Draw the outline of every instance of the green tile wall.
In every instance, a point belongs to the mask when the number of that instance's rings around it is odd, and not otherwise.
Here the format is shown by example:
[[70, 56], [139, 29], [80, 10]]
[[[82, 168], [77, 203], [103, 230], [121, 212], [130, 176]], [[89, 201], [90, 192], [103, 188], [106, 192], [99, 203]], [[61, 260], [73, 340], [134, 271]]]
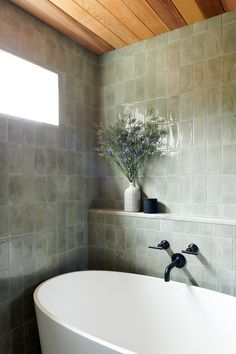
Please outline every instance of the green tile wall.
[[[236, 296], [236, 230], [235, 221], [231, 224], [221, 224], [220, 220], [216, 223], [205, 220], [205, 222], [197, 221], [185, 221], [165, 220], [165, 217], [157, 219], [110, 214], [109, 212], [93, 210], [89, 212], [88, 224], [89, 236], [89, 268], [136, 273], [151, 276], [158, 277], [163, 279], [165, 267], [171, 262], [171, 255], [186, 249], [190, 243], [194, 243], [198, 245], [199, 249], [199, 256], [185, 255], [187, 261], [185, 269], [180, 269], [174, 268], [171, 273], [171, 280], [182, 282], [188, 284], [200, 286], [209, 289]], [[170, 247], [169, 251], [148, 249], [148, 246], [156, 246], [162, 240], [169, 240]]]
[[[97, 157], [94, 151], [95, 139], [92, 127], [94, 122], [103, 121], [109, 123], [114, 122], [127, 105], [134, 108], [137, 116], [143, 120], [153, 110], [170, 119], [171, 141], [169, 154], [160, 158], [153, 158], [140, 175], [141, 185], [148, 196], [156, 196], [171, 212], [209, 216], [236, 217], [235, 123], [236, 111], [236, 71], [235, 67], [236, 45], [236, 14], [233, 12], [108, 53], [98, 58], [62, 35], [6, 1], [2, 0], [0, 4], [0, 48], [4, 49], [59, 73], [60, 85], [60, 126], [56, 127], [20, 120], [0, 117], [0, 352], [6, 354], [35, 354], [40, 352], [32, 296], [33, 290], [38, 283], [54, 275], [68, 271], [87, 268], [89, 251], [89, 268], [130, 271], [162, 277], [164, 264], [170, 259], [163, 253], [150, 253], [146, 245], [168, 237], [172, 243], [173, 250], [179, 250], [194, 240], [200, 244], [203, 259], [189, 259], [190, 271], [192, 276], [200, 285], [235, 295], [235, 230], [233, 226], [191, 223], [153, 221], [107, 215], [96, 217], [90, 215], [87, 235], [87, 208], [93, 206], [123, 208], [123, 192], [127, 185], [127, 180], [104, 161]], [[180, 272], [174, 274], [176, 280], [187, 282], [188, 278]]]
[[[109, 53], [99, 57], [99, 70], [100, 94], [99, 98], [100, 118], [108, 124], [114, 122], [120, 113], [128, 106], [134, 109], [138, 118], [145, 119], [152, 109], [171, 121], [171, 141], [169, 154], [162, 158], [153, 158], [140, 176], [140, 183], [145, 193], [150, 197], [156, 197], [164, 204], [170, 212], [208, 216], [236, 217], [236, 195], [235, 191], [236, 173], [235, 162], [236, 138], [236, 45], [236, 13], [232, 12], [167, 33]], [[104, 207], [123, 208], [123, 190], [128, 184], [121, 174], [106, 165], [101, 164], [97, 206]]]
[[0, 116], [0, 354], [36, 354], [40, 352], [38, 340], [32, 293], [37, 284], [48, 278], [61, 273], [87, 268], [86, 208], [90, 205], [96, 185], [94, 181], [92, 120], [95, 114], [96, 102], [96, 69], [97, 57], [77, 45], [62, 35], [6, 1], [0, 1], [0, 48], [11, 52], [54, 71], [59, 74], [60, 103], [60, 123], [59, 127]]

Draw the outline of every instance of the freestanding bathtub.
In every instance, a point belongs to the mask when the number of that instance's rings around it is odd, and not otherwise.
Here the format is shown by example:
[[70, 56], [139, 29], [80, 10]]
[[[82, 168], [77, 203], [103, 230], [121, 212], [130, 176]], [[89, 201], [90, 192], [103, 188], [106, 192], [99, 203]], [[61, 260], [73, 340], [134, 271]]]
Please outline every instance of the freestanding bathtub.
[[34, 297], [41, 344], [43, 354], [110, 354], [115, 353], [132, 354], [136, 353], [145, 354], [236, 354], [236, 298], [212, 291], [175, 282], [166, 283], [161, 279], [146, 276], [123, 273], [103, 271], [84, 271], [65, 274], [51, 279], [43, 283], [35, 290]]

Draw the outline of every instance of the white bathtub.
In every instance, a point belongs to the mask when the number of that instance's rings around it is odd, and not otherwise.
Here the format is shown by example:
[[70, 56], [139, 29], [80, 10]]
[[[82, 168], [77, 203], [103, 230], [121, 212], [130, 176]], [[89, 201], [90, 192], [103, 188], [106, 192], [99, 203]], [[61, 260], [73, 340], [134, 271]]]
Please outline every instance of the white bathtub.
[[43, 354], [105, 354], [118, 353], [131, 354], [135, 353], [152, 354], [236, 354], [236, 298], [211, 291], [171, 281], [167, 284], [161, 279], [139, 275], [123, 273], [102, 271], [84, 271], [62, 275], [51, 279], [43, 283], [35, 290], [34, 297], [41, 344]]

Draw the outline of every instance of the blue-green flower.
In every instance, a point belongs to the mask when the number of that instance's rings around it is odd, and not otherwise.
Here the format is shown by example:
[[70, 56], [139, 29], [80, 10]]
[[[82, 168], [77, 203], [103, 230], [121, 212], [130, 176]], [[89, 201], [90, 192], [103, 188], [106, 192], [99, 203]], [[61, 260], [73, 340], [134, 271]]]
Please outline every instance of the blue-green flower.
[[119, 168], [129, 180], [130, 182], [134, 182], [137, 180], [138, 172], [143, 162], [145, 157], [152, 155], [165, 147], [164, 140], [163, 138], [166, 136], [167, 132], [163, 124], [160, 124], [159, 117], [149, 119], [145, 122], [135, 119], [133, 111], [129, 111], [119, 118], [115, 124], [111, 125], [107, 128], [102, 124], [97, 130], [97, 150], [101, 156], [105, 156]]

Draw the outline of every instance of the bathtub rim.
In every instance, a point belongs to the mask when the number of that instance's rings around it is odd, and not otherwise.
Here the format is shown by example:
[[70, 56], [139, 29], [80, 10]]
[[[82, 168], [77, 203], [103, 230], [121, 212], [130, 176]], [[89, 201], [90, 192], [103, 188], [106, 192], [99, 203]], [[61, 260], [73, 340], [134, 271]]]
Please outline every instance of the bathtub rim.
[[[49, 311], [41, 304], [39, 300], [38, 293], [41, 287], [51, 280], [60, 277], [66, 276], [70, 274], [75, 274], [83, 272], [83, 273], [88, 272], [99, 272], [114, 273], [112, 272], [114, 271], [90, 270], [84, 270], [80, 271], [76, 271], [60, 274], [46, 280], [39, 284], [34, 291], [33, 296], [35, 308], [37, 306], [43, 314], [44, 314], [52, 320], [56, 322], [56, 323], [77, 334], [84, 337], [85, 338], [94, 342], [102, 345], [110, 349], [115, 350], [122, 354], [138, 354], [134, 352], [113, 344], [107, 341], [101, 339], [77, 328], [71, 325], [64, 321], [59, 319]], [[113, 272], [115, 273], [122, 273], [124, 272]], [[135, 275], [137, 274], [130, 273], [129, 274]]]
[[[63, 277], [68, 275], [92, 272], [90, 273], [111, 273], [124, 274], [137, 277], [142, 277], [154, 279], [158, 281], [165, 281], [161, 278], [140, 274], [115, 271], [103, 270], [82, 270], [80, 271], [76, 271], [60, 274], [46, 280], [37, 286], [33, 294], [34, 303], [40, 310], [44, 314], [52, 320], [58, 324], [75, 333], [82, 336], [87, 339], [104, 346], [110, 349], [115, 350], [122, 354], [137, 354], [137, 353], [126, 349], [99, 338], [77, 328], [71, 325], [66, 322], [59, 319], [44, 307], [40, 302], [38, 297], [38, 293], [41, 287], [51, 280], [59, 277]], [[216, 293], [217, 296], [222, 296], [235, 299], [236, 302], [236, 297], [232, 295], [225, 294], [215, 290], [207, 289], [202, 287], [171, 280], [170, 284], [180, 286], [184, 286], [189, 289], [194, 288], [201, 292], [205, 292]]]

